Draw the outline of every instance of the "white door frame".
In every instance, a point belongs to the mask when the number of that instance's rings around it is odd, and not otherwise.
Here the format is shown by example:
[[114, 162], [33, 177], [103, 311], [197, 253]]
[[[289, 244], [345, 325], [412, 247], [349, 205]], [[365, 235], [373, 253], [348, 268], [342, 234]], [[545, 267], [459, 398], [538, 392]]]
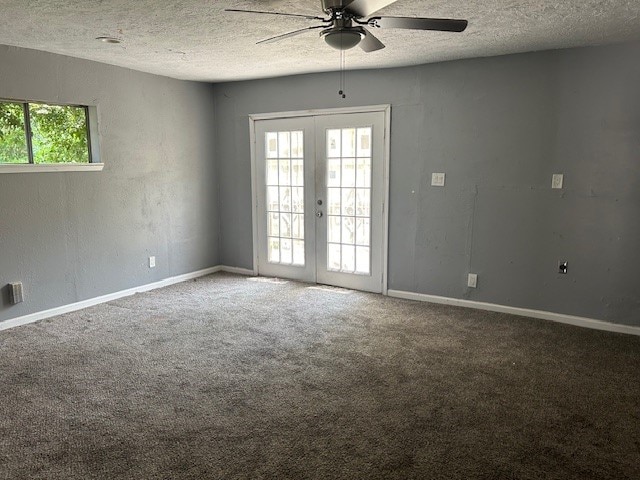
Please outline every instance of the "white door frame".
[[257, 223], [258, 213], [258, 201], [255, 121], [262, 120], [340, 114], [357, 113], [384, 112], [384, 117], [383, 186], [384, 194], [382, 218], [383, 227], [382, 252], [383, 257], [382, 266], [382, 294], [387, 296], [388, 288], [388, 235], [389, 223], [388, 219], [389, 189], [390, 130], [391, 108], [390, 104], [379, 105], [322, 109], [254, 114], [249, 115], [251, 164], [252, 210], [253, 258], [253, 274], [258, 276], [258, 227]]

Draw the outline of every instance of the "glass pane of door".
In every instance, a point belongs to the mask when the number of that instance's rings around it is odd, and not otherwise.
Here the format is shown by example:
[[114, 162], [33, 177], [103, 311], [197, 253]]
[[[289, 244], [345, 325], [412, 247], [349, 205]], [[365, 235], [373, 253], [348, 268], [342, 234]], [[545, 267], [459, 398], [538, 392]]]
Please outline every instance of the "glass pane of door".
[[327, 221], [327, 270], [337, 272], [361, 275], [371, 275], [370, 239], [371, 235], [371, 127], [327, 129], [326, 135]]
[[305, 252], [304, 229], [305, 222], [304, 205], [304, 138], [303, 131], [269, 131], [264, 134], [265, 152], [266, 205], [267, 237], [267, 261], [271, 264], [305, 266]]

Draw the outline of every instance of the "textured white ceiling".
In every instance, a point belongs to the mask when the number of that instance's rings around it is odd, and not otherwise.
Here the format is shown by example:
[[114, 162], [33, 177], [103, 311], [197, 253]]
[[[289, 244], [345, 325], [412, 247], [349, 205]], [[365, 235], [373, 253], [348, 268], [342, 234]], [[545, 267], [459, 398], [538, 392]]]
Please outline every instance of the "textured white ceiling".
[[[316, 24], [304, 19], [222, 12], [226, 8], [244, 8], [321, 15], [320, 0], [185, 0], [179, 1], [131, 0], [0, 0], [0, 44], [19, 46], [73, 56], [177, 78], [213, 82], [278, 76], [310, 72], [338, 70], [339, 52], [330, 48], [314, 31], [273, 44], [255, 45], [257, 40]], [[463, 18], [469, 20], [469, 28], [462, 34], [388, 29], [375, 31], [388, 48], [367, 55], [357, 47], [346, 52], [347, 69], [376, 68], [412, 65], [446, 60], [566, 47], [603, 44], [640, 39], [640, 0], [399, 0], [378, 13], [382, 15]], [[121, 45], [109, 45], [94, 40], [100, 35], [115, 36], [124, 40]]]

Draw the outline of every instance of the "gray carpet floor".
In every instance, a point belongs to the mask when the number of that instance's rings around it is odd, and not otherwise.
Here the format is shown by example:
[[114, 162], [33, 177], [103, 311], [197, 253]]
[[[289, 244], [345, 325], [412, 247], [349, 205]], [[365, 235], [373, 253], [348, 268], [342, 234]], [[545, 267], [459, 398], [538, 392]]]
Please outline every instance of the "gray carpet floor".
[[227, 274], [216, 275], [119, 300], [0, 333], [0, 479], [608, 479], [640, 479], [640, 337], [601, 332], [515, 316], [387, 298], [383, 296], [294, 283], [270, 283]]

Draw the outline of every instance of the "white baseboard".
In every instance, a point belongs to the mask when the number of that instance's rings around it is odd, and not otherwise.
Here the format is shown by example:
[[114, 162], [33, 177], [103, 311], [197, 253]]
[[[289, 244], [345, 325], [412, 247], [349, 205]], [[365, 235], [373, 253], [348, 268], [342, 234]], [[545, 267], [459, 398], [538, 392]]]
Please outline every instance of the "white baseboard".
[[640, 336], [640, 327], [616, 324], [599, 320], [551, 312], [480, 302], [404, 291], [394, 290], [388, 290], [388, 295], [392, 297], [441, 304], [505, 313], [546, 320], [599, 330]]
[[[616, 324], [599, 320], [544, 311], [445, 297], [390, 289], [387, 294], [392, 297], [492, 311], [548, 320], [583, 327], [606, 331], [640, 336], [640, 327]], [[212, 267], [197, 271], [171, 277], [155, 282], [66, 305], [30, 314], [0, 322], [0, 331], [36, 322], [40, 320], [71, 312], [139, 293], [145, 292], [201, 277], [221, 271], [231, 273], [248, 276], [256, 275], [253, 270], [222, 265]]]
[[254, 271], [235, 267], [230, 267], [222, 265], [216, 266], [184, 274], [171, 277], [155, 282], [93, 298], [70, 304], [30, 314], [0, 322], [0, 331], [36, 322], [40, 320], [75, 311], [128, 296], [168, 286], [201, 277], [221, 271], [245, 275], [252, 275]]
[[253, 276], [257, 274], [252, 270], [238, 267], [234, 267], [222, 265], [218, 267], [220, 268], [219, 272], [220, 271], [242, 275], [249, 276]]

